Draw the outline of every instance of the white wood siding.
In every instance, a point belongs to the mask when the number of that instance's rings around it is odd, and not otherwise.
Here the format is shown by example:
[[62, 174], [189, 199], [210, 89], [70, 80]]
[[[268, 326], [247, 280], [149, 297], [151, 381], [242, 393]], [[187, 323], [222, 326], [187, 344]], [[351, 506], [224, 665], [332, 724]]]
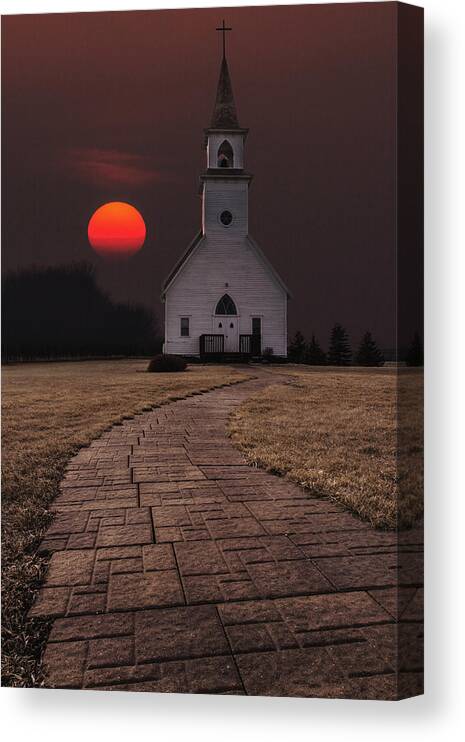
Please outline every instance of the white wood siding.
[[[206, 234], [186, 261], [166, 292], [165, 305], [165, 352], [193, 356], [199, 354], [199, 335], [213, 333], [215, 307], [220, 298], [226, 293], [230, 295], [237, 307], [240, 334], [250, 334], [252, 330], [252, 317], [260, 315], [262, 322], [262, 348], [272, 347], [275, 355], [287, 355], [287, 294], [259, 257], [248, 240], [245, 231], [247, 216], [247, 185], [239, 189], [236, 183], [230, 194], [223, 183], [221, 190], [213, 188], [206, 202]], [[228, 207], [234, 215], [235, 209], [230, 198], [239, 200], [238, 217], [229, 228], [222, 227], [217, 221], [217, 211]], [[190, 337], [180, 337], [180, 317], [190, 317]]]
[[[225, 243], [237, 236], [245, 236], [248, 231], [248, 185], [247, 181], [239, 182], [233, 182], [225, 180], [208, 181], [204, 184], [202, 216], [204, 234]], [[219, 221], [220, 213], [227, 209], [232, 213], [233, 219], [231, 225], [226, 227]]]

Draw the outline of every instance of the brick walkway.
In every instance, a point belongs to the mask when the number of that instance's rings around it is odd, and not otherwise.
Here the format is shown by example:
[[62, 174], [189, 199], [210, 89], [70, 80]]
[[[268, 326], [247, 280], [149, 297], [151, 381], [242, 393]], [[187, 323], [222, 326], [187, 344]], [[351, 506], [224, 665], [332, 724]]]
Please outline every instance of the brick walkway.
[[[54, 507], [57, 515], [42, 544], [42, 551], [53, 552], [47, 578], [29, 615], [55, 618], [44, 656], [47, 686], [60, 687], [231, 694], [393, 698], [420, 690], [422, 615], [421, 578], [421, 530], [405, 532], [399, 545], [396, 534], [376, 531], [327, 499], [317, 499], [285, 480], [249, 466], [224, 434], [227, 418], [233, 408], [270, 381], [265, 372], [258, 379], [175, 402], [114, 427], [72, 459]], [[401, 656], [396, 656], [396, 636], [401, 642]]]

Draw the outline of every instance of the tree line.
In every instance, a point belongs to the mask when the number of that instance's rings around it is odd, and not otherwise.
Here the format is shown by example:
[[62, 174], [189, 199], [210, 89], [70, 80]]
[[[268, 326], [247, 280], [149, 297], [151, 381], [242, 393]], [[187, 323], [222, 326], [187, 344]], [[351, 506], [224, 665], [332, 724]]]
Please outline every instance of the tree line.
[[143, 306], [113, 302], [97, 285], [92, 265], [80, 263], [61, 267], [33, 268], [8, 274], [2, 280], [2, 310], [3, 316], [2, 357], [3, 361], [72, 357], [130, 355], [152, 355], [159, 351], [161, 343], [154, 314]]
[[[288, 348], [288, 358], [291, 362], [312, 365], [347, 366], [354, 365], [379, 367], [385, 363], [384, 357], [370, 331], [366, 331], [361, 339], [355, 354], [353, 354], [347, 330], [337, 322], [332, 329], [329, 341], [328, 353], [324, 351], [313, 333], [309, 343], [300, 331], [297, 331]], [[400, 359], [405, 361], [408, 366], [423, 366], [423, 349], [419, 333], [415, 332], [404, 358]]]

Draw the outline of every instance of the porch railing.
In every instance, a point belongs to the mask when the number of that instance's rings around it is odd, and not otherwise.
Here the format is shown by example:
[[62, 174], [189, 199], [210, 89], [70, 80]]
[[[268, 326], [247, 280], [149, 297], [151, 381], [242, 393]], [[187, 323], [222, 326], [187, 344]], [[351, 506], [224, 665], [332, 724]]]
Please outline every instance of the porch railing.
[[214, 355], [224, 354], [224, 335], [220, 334], [202, 334], [199, 339], [200, 343], [200, 356], [215, 354]]
[[258, 356], [261, 352], [261, 336], [256, 334], [245, 334], [239, 336], [239, 352], [244, 355]]

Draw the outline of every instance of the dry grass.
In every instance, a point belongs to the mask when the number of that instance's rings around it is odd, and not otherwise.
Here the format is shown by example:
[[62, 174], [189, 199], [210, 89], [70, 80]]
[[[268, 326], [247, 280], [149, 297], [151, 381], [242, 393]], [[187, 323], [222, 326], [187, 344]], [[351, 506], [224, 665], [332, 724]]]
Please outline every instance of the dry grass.
[[49, 630], [49, 622], [37, 619], [28, 620], [26, 615], [46, 568], [46, 559], [37, 557], [36, 550], [45, 529], [50, 521], [48, 506], [55, 496], [67, 462], [79, 448], [87, 444], [110, 425], [144, 410], [191, 394], [245, 379], [251, 375], [228, 367], [214, 366], [193, 366], [181, 374], [155, 374], [143, 373], [148, 365], [146, 360], [62, 362], [17, 365], [4, 368], [2, 397], [3, 417], [2, 440], [3, 450], [2, 485], [3, 494], [2, 511], [3, 526], [2, 553], [2, 624], [3, 636], [2, 659], [2, 679], [4, 685], [30, 686], [40, 683], [40, 652]]
[[273, 385], [246, 402], [232, 417], [230, 426], [232, 437], [245, 451], [250, 461], [270, 471], [286, 475], [318, 495], [326, 495], [341, 503], [375, 526], [383, 528], [409, 527], [421, 516], [423, 504], [423, 486], [422, 467], [423, 445], [422, 411], [423, 379], [421, 371], [403, 369], [398, 376], [395, 369], [346, 369], [288, 366], [285, 371], [293, 376], [288, 384]]

